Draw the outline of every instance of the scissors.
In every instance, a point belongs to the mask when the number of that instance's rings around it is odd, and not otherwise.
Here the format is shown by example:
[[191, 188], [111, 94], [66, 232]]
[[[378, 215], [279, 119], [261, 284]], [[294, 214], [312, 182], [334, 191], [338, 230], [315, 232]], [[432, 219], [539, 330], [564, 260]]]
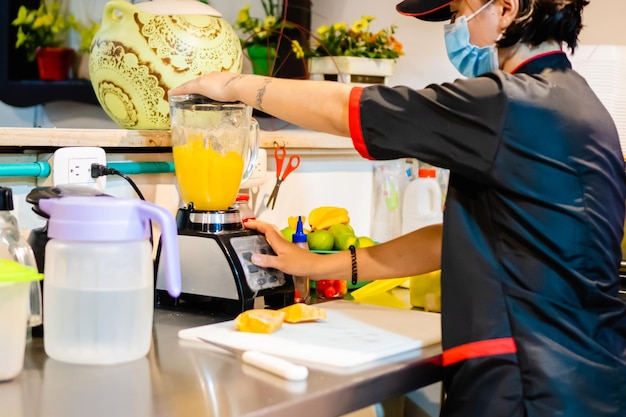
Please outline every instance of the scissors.
[[286, 157], [286, 151], [284, 146], [279, 147], [277, 146], [274, 153], [276, 164], [276, 183], [272, 192], [267, 202], [266, 207], [274, 209], [278, 193], [280, 186], [287, 176], [297, 168], [300, 164], [300, 157], [297, 155], [290, 156], [284, 172], [281, 177], [281, 174], [283, 163]]

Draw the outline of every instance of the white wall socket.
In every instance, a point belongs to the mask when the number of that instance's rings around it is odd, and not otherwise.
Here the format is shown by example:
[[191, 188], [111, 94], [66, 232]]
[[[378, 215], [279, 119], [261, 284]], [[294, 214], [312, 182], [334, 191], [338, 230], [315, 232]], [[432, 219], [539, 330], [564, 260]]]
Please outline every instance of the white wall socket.
[[86, 186], [103, 191], [106, 185], [106, 175], [95, 179], [91, 177], [91, 163], [98, 163], [106, 166], [106, 154], [103, 148], [95, 147], [64, 147], [56, 150], [48, 161], [51, 168], [51, 174], [42, 182], [38, 185], [51, 186], [63, 185], [68, 184]]
[[241, 185], [241, 188], [247, 189], [261, 186], [266, 182], [267, 164], [267, 151], [263, 148], [259, 148], [258, 151], [256, 163], [252, 173], [248, 180]]

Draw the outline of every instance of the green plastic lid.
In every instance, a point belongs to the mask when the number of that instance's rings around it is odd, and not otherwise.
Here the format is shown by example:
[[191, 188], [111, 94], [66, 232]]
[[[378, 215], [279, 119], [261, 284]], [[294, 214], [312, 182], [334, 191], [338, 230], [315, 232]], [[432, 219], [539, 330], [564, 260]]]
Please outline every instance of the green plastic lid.
[[38, 281], [43, 279], [43, 274], [39, 273], [36, 268], [23, 265], [15, 261], [4, 259], [0, 259], [0, 283], [20, 282], [31, 281]]

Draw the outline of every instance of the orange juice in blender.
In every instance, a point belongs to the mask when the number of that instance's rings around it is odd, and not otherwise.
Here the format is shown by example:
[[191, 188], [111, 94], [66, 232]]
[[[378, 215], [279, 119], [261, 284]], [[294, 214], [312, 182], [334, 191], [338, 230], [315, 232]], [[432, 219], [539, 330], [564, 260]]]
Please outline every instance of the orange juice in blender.
[[196, 210], [225, 210], [235, 201], [240, 185], [244, 169], [244, 158], [236, 152], [230, 151], [223, 155], [212, 149], [204, 147], [203, 138], [188, 139], [186, 144], [173, 147], [173, 155], [177, 178], [182, 199], [186, 202], [193, 202]]

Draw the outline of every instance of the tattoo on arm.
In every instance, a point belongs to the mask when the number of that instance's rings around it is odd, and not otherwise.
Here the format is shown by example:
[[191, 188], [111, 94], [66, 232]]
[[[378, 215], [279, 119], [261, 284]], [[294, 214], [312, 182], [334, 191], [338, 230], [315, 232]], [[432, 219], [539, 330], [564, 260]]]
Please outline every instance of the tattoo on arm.
[[238, 75], [234, 77], [233, 77], [226, 82], [224, 86], [226, 87], [227, 86], [231, 83], [236, 81], [245, 77], [245, 75]]
[[259, 109], [263, 111], [263, 104], [262, 106], [263, 97], [266, 91], [267, 85], [273, 80], [270, 78], [266, 78], [262, 86], [257, 92], [256, 99], [254, 107]]

